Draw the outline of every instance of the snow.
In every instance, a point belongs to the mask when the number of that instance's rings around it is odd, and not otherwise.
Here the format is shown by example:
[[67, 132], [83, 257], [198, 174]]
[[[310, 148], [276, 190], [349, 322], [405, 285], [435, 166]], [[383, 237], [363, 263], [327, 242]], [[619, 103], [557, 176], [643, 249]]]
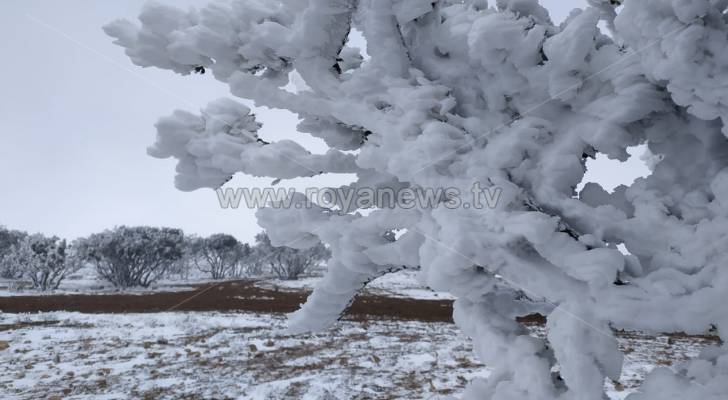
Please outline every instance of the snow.
[[[417, 271], [407, 270], [402, 270], [397, 272], [384, 275], [370, 282], [366, 287], [365, 291], [371, 294], [399, 298], [407, 298], [425, 300], [454, 300], [455, 297], [445, 292], [437, 292], [429, 288], [417, 280]], [[266, 288], [277, 287], [284, 290], [312, 290], [321, 279], [321, 276], [308, 276], [293, 280], [266, 279], [257, 282], [256, 285]]]
[[422, 283], [417, 278], [417, 271], [403, 270], [398, 272], [384, 275], [374, 280], [367, 285], [367, 290], [375, 294], [394, 297], [412, 298], [426, 300], [454, 300], [455, 297], [448, 293], [434, 291]]
[[320, 276], [304, 276], [294, 280], [267, 279], [256, 282], [256, 285], [267, 288], [276, 287], [285, 290], [311, 290], [321, 278]]
[[[441, 399], [462, 394], [466, 381], [489, 376], [491, 370], [473, 358], [471, 341], [453, 324], [376, 320], [363, 322], [343, 321], [327, 331], [315, 334], [291, 335], [286, 329], [285, 317], [281, 315], [213, 313], [100, 314], [96, 315], [61, 312], [19, 315], [0, 314], [0, 345], [7, 344], [7, 348], [0, 351], [0, 389], [5, 399], [67, 398], [80, 399], [119, 399], [149, 396], [161, 399], [188, 397], [249, 399], [284, 398], [319, 399], [349, 399], [364, 395], [371, 398], [404, 399], [422, 398]], [[612, 382], [606, 383], [610, 399], [624, 399], [656, 365], [671, 367], [688, 358], [694, 358], [710, 341], [706, 339], [662, 336], [654, 337], [631, 333], [618, 335], [620, 348], [628, 354], [619, 383], [625, 387], [617, 390]], [[544, 327], [531, 326], [532, 334], [544, 337]]]
[[[325, 333], [314, 335], [291, 335], [286, 332], [284, 317], [279, 315], [233, 314], [204, 313], [199, 314], [88, 315], [73, 313], [50, 313], [18, 316], [3, 315], [0, 321], [0, 340], [10, 344], [9, 349], [0, 352], [0, 388], [18, 400], [59, 395], [78, 399], [93, 398], [100, 394], [113, 398], [141, 397], [154, 393], [156, 398], [178, 398], [182, 396], [252, 399], [275, 398], [348, 399], [364, 393], [376, 396], [386, 393], [393, 398], [404, 398], [438, 396], [462, 390], [464, 383], [458, 376], [471, 377], [485, 374], [482, 366], [470, 360], [471, 348], [453, 325], [387, 321], [345, 322]], [[5, 324], [19, 324], [14, 328], [5, 331]], [[416, 395], [409, 391], [417, 387]]]

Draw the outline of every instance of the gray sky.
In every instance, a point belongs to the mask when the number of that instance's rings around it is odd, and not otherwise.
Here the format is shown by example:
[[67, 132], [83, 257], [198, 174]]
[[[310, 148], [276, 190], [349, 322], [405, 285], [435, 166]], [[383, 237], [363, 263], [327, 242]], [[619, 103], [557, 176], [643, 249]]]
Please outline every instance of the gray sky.
[[[252, 210], [221, 210], [213, 191], [180, 192], [173, 187], [175, 161], [154, 159], [146, 155], [146, 147], [153, 143], [155, 132], [153, 125], [159, 117], [181, 108], [196, 112], [211, 100], [229, 95], [226, 87], [208, 75], [180, 77], [166, 71], [138, 68], [132, 64], [101, 30], [102, 25], [116, 18], [136, 18], [144, 0], [107, 1], [97, 0], [4, 0], [0, 21], [0, 49], [4, 55], [0, 70], [0, 224], [13, 228], [62, 236], [71, 239], [118, 225], [149, 225], [179, 227], [188, 232], [206, 235], [217, 232], [229, 232], [248, 242], [258, 230]], [[318, 153], [326, 148], [317, 140], [295, 133], [296, 118], [288, 112], [255, 109], [260, 121], [264, 123], [263, 136], [271, 139], [286, 138], [303, 139], [306, 147]], [[557, 21], [561, 21], [572, 7], [583, 6], [584, 0], [542, 0]], [[606, 169], [598, 181], [617, 181], [643, 167], [629, 164], [621, 175]], [[232, 186], [268, 186], [271, 180], [251, 178], [239, 175], [231, 182]], [[207, 0], [168, 0], [163, 2], [184, 6], [206, 4]], [[307, 180], [298, 180], [292, 186], [303, 187]]]

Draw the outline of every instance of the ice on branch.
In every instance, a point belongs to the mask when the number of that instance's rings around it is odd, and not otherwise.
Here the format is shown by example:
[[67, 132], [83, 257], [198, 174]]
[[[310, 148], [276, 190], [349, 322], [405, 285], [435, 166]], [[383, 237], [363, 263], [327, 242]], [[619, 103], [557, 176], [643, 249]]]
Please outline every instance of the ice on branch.
[[260, 125], [247, 107], [229, 99], [220, 99], [209, 104], [199, 116], [183, 111], [177, 111], [172, 115], [161, 119], [156, 125], [158, 134], [156, 144], [149, 149], [149, 155], [160, 158], [174, 158], [178, 159], [176, 185], [180, 190], [192, 190], [204, 187], [218, 188], [238, 172], [243, 172], [250, 175], [280, 178], [290, 178], [316, 175], [325, 171], [342, 173], [356, 171], [353, 156], [338, 151], [332, 150], [323, 155], [314, 155], [293, 141], [287, 140], [269, 143], [258, 137], [257, 133]]
[[[473, 381], [464, 398], [497, 400], [602, 399], [605, 379], [618, 379], [622, 360], [611, 329], [703, 333], [715, 326], [724, 343], [728, 337], [728, 268], [728, 113], [725, 84], [728, 79], [728, 0], [590, 0], [587, 9], [575, 10], [558, 26], [537, 0], [320, 0], [296, 1], [230, 0], [189, 11], [153, 4], [143, 8], [139, 24], [118, 20], [105, 28], [136, 64], [186, 74], [209, 71], [238, 97], [252, 100], [256, 105], [289, 110], [300, 117], [299, 132], [321, 138], [331, 149], [323, 155], [312, 155], [292, 140], [269, 143], [257, 135], [259, 126], [246, 107], [227, 99], [213, 102], [199, 115], [178, 111], [158, 122], [158, 138], [150, 154], [179, 159], [177, 185], [184, 190], [218, 186], [235, 173], [285, 178], [326, 173], [356, 173], [350, 188], [454, 188], [468, 194], [475, 184], [503, 190], [497, 206], [485, 208], [454, 207], [389, 208], [376, 200], [366, 215], [340, 207], [261, 209], [257, 216], [274, 244], [305, 248], [321, 241], [331, 249], [328, 271], [304, 306], [290, 317], [292, 331], [318, 330], [336, 321], [360, 289], [377, 276], [402, 268], [419, 269], [422, 282], [456, 295], [455, 321], [473, 339], [478, 356], [495, 370], [487, 379]], [[631, 400], [720, 399], [728, 392], [728, 348], [725, 344], [674, 370], [657, 368]], [[590, 182], [578, 193], [588, 158], [601, 154], [624, 161], [634, 145], [647, 145], [652, 174], [609, 192]], [[531, 337], [513, 318], [536, 311], [548, 314], [548, 342]], [[290, 75], [301, 81], [297, 93], [286, 90]], [[352, 31], [361, 32], [366, 43], [349, 43]]]

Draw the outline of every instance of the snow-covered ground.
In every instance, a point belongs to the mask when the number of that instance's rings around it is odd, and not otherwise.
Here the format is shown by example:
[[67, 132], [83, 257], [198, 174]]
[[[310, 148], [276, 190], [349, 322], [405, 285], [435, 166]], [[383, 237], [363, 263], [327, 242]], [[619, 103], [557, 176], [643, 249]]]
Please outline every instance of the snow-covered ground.
[[[0, 399], [56, 398], [60, 399], [195, 398], [277, 399], [443, 399], [458, 395], [471, 378], [488, 375], [489, 369], [474, 358], [471, 342], [452, 324], [409, 321], [373, 320], [366, 322], [343, 321], [328, 331], [310, 335], [289, 335], [285, 329], [285, 318], [279, 314], [220, 313], [89, 314], [57, 312], [34, 314], [0, 314]], [[612, 399], [622, 399], [637, 388], [646, 374], [656, 366], [675, 368], [682, 360], [695, 357], [701, 348], [711, 343], [709, 339], [677, 336], [652, 337], [635, 333], [619, 333], [619, 345], [625, 356], [625, 367], [619, 383], [605, 382]], [[366, 289], [370, 294], [415, 299], [452, 299], [449, 295], [432, 291], [417, 280], [415, 271], [401, 271], [373, 280]], [[57, 293], [111, 294], [117, 291], [88, 273], [79, 273], [67, 280]], [[256, 282], [261, 287], [295, 291], [313, 288], [320, 277], [313, 276], [294, 281], [267, 279]], [[150, 288], [124, 291], [142, 295], [151, 292], [194, 289], [194, 285], [206, 281], [201, 277], [190, 281], [163, 281]], [[0, 296], [39, 294], [34, 291], [0, 290]], [[543, 327], [531, 326], [533, 334], [544, 337]]]
[[[0, 391], [5, 399], [61, 398], [65, 399], [188, 398], [286, 399], [442, 399], [460, 392], [468, 380], [476, 376], [487, 376], [489, 370], [474, 359], [470, 342], [453, 324], [396, 321], [342, 322], [330, 330], [313, 335], [290, 335], [285, 332], [285, 317], [278, 315], [216, 313], [177, 313], [98, 315], [60, 312], [27, 315], [0, 314]], [[611, 399], [621, 399], [656, 365], [670, 366], [687, 357], [693, 357], [706, 342], [689, 338], [648, 337], [639, 335], [624, 335], [619, 338], [621, 348], [628, 353], [620, 388], [608, 383]], [[535, 334], [543, 334], [540, 328], [534, 328]]]
[[[367, 285], [366, 290], [371, 294], [395, 297], [429, 300], [452, 300], [455, 298], [447, 293], [434, 291], [422, 283], [417, 278], [417, 271], [407, 270], [403, 270], [395, 273], [387, 274], [374, 280]], [[313, 276], [291, 281], [283, 281], [275, 279], [270, 279], [262, 280], [257, 284], [266, 288], [277, 287], [283, 289], [299, 290], [304, 289], [312, 290], [320, 278], [317, 276]]]
[[246, 314], [190, 313], [172, 313], [129, 315], [93, 315], [73, 313], [48, 313], [22, 316], [3, 315], [0, 329], [0, 357], [0, 392], [5, 393], [4, 399], [34, 399], [55, 396], [66, 399], [189, 398], [281, 399], [426, 398], [458, 392], [469, 378], [486, 372], [482, 366], [472, 360], [470, 342], [460, 335], [454, 325], [393, 321], [379, 321], [368, 323], [343, 322], [329, 331], [313, 335], [287, 335], [283, 316]]

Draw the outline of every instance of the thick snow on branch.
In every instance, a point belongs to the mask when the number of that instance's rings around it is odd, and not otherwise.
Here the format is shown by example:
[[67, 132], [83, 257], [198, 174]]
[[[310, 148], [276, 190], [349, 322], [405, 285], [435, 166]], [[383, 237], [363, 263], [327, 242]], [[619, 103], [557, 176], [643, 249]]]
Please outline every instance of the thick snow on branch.
[[[139, 24], [118, 20], [105, 28], [135, 63], [185, 74], [209, 71], [238, 97], [254, 100], [256, 105], [289, 110], [300, 116], [299, 132], [322, 138], [331, 149], [324, 155], [313, 155], [291, 140], [269, 143], [257, 136], [259, 126], [248, 108], [230, 100], [214, 101], [198, 116], [180, 110], [158, 122], [158, 139], [149, 154], [178, 159], [177, 186], [185, 190], [219, 186], [236, 172], [284, 179], [326, 173], [355, 173], [358, 179], [346, 188], [453, 188], [466, 200], [475, 185], [500, 191], [498, 202], [488, 207], [395, 207], [373, 200], [374, 211], [362, 216], [353, 208], [296, 207], [260, 210], [257, 217], [275, 245], [305, 247], [323, 241], [332, 251], [327, 273], [305, 305], [290, 320], [292, 331], [318, 330], [336, 321], [360, 288], [379, 275], [401, 268], [418, 268], [423, 283], [456, 295], [455, 320], [473, 339], [479, 356], [495, 370], [486, 380], [474, 380], [465, 397], [469, 399], [602, 399], [604, 378], [618, 379], [622, 362], [611, 329], [702, 333], [714, 326], [728, 340], [728, 310], [724, 306], [728, 283], [728, 112], [725, 85], [728, 80], [728, 0], [623, 0], [590, 0], [588, 9], [576, 10], [558, 27], [536, 0], [304, 0], [298, 1], [231, 0], [188, 11], [152, 4], [143, 8]], [[677, 372], [657, 368], [631, 400], [720, 399], [728, 392], [728, 347], [709, 350]], [[626, 161], [628, 147], [646, 143], [655, 162], [651, 175], [609, 192], [593, 182], [576, 191], [584, 176], [587, 158], [600, 154]], [[548, 343], [529, 336], [513, 317], [548, 309]], [[346, 40], [354, 28], [366, 38], [366, 59]], [[295, 93], [284, 89], [294, 73], [306, 83]], [[599, 29], [601, 21], [611, 30], [609, 36]]]
[[234, 101], [227, 99], [220, 99], [211, 103], [197, 116], [184, 111], [177, 111], [172, 115], [161, 119], [156, 125], [158, 133], [156, 144], [149, 149], [149, 155], [160, 158], [178, 158], [176, 186], [183, 190], [192, 190], [204, 187], [217, 188], [227, 181], [234, 173], [243, 172], [250, 175], [280, 178], [290, 178], [316, 175], [324, 171], [342, 173], [358, 171], [353, 156], [332, 149], [324, 155], [314, 155], [295, 142], [290, 140], [268, 143], [258, 137], [257, 132], [260, 125], [250, 113], [250, 109]]

